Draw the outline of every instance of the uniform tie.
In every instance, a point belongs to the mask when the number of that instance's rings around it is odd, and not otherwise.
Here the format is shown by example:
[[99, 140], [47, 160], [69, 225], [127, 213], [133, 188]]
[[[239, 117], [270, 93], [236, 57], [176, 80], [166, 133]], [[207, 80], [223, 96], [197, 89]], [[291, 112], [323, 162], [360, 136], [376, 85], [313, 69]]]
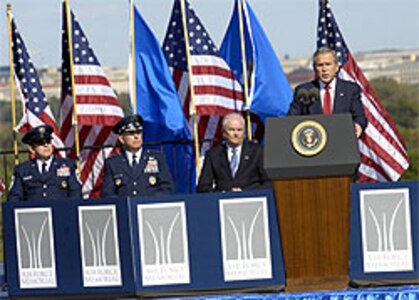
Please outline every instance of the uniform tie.
[[232, 148], [232, 154], [230, 162], [230, 166], [231, 172], [234, 178], [237, 170], [238, 164], [238, 159], [237, 150], [236, 148]]
[[328, 85], [326, 85], [323, 104], [323, 113], [326, 114], [331, 114], [332, 112], [332, 100], [330, 92], [330, 86]]
[[137, 156], [135, 153], [132, 157], [132, 167], [135, 167], [137, 164]]
[[41, 167], [42, 171], [42, 174], [45, 174], [47, 171], [47, 163], [45, 162], [43, 162]]

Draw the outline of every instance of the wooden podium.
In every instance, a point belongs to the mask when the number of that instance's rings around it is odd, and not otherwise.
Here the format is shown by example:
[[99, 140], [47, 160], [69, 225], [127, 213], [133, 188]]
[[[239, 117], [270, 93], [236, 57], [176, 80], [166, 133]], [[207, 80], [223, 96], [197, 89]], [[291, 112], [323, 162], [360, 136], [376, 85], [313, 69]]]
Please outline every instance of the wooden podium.
[[266, 139], [264, 161], [265, 168], [274, 182], [276, 200], [286, 273], [286, 291], [326, 290], [346, 288], [348, 283], [350, 186], [353, 175], [359, 162], [359, 152], [350, 114], [324, 116], [324, 115], [277, 118], [268, 119], [266, 126]]

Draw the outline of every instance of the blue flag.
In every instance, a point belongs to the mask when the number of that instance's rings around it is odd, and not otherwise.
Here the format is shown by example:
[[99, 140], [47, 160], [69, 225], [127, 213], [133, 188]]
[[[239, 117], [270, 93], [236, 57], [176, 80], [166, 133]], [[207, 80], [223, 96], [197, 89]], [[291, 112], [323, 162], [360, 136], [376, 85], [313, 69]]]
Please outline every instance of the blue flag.
[[156, 142], [165, 141], [164, 148], [168, 164], [174, 178], [176, 191], [179, 193], [184, 193], [193, 192], [195, 188], [195, 167], [192, 144], [190, 142], [192, 138], [179, 100], [177, 91], [164, 55], [157, 39], [140, 14], [136, 7], [134, 16], [135, 62], [135, 76], [137, 107], [138, 114], [142, 116], [144, 120], [144, 142]]
[[264, 121], [266, 117], [286, 115], [292, 100], [292, 90], [274, 51], [255, 14], [246, 0], [236, 0], [235, 7], [230, 23], [220, 49], [220, 53], [225, 59], [230, 66], [237, 78], [243, 83], [243, 77], [241, 57], [241, 48], [239, 26], [238, 5], [238, 1], [243, 1], [242, 9], [247, 68], [249, 81], [249, 99], [251, 100], [250, 111], [258, 115]]

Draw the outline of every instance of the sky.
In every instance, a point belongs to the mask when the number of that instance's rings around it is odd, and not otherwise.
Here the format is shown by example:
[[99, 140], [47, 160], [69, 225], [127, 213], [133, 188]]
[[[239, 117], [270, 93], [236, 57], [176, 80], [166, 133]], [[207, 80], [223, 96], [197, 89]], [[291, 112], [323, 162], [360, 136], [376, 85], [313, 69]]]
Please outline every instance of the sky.
[[[328, 0], [348, 46], [353, 53], [387, 49], [408, 49], [419, 48], [419, 0]], [[62, 2], [58, 0], [2, 0], [0, 4], [0, 66], [9, 65], [6, 5], [8, 1], [12, 6], [12, 13], [36, 67], [58, 67], [61, 63], [61, 10]], [[248, 0], [265, 30], [280, 60], [287, 56], [292, 58], [310, 56], [315, 49], [316, 43], [316, 31], [318, 12], [318, 0]], [[102, 66], [126, 66], [128, 62], [129, 42], [129, 0], [69, 0], [70, 6], [81, 24]], [[191, 5], [216, 44], [220, 45], [230, 18], [234, 0], [190, 0]], [[136, 4], [141, 13], [160, 41], [163, 40], [172, 7], [172, 0], [136, 0]]]

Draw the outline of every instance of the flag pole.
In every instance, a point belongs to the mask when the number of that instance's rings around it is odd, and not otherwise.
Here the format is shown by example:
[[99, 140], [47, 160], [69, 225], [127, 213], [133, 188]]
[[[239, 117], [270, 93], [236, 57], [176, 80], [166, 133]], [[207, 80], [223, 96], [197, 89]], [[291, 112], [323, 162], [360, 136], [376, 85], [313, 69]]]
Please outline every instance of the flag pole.
[[180, 0], [183, 30], [185, 43], [185, 49], [187, 61], [188, 72], [189, 82], [191, 101], [191, 113], [193, 120], [194, 145], [195, 147], [196, 169], [197, 179], [200, 175], [200, 161], [199, 142], [198, 129], [196, 109], [195, 100], [195, 93], [194, 89], [192, 69], [191, 62], [189, 40], [189, 35], [187, 25], [185, 5], [185, 0]]
[[238, 7], [239, 25], [240, 38], [241, 48], [242, 71], [243, 75], [244, 93], [246, 118], [247, 123], [248, 139], [252, 141], [252, 135], [250, 115], [250, 102], [248, 94], [249, 89], [248, 86], [247, 65], [246, 60], [246, 53], [244, 36], [243, 15], [243, 8], [242, 10], [243, 5], [242, 0], [237, 0]]
[[72, 38], [71, 17], [68, 0], [65, 0], [66, 19], [67, 35], [68, 43], [69, 57], [71, 88], [73, 104], [73, 123], [75, 138], [75, 148], [77, 160], [77, 168], [79, 173], [81, 172], [80, 159], [79, 160], [80, 153], [79, 132], [78, 128], [77, 109], [76, 92], [75, 87], [74, 70], [73, 55]]
[[133, 114], [137, 114], [137, 109], [136, 88], [136, 75], [135, 68], [136, 70], [135, 57], [135, 38], [134, 17], [134, 4], [135, 6], [134, 0], [130, 0], [130, 31], [131, 51], [131, 55], [130, 60], [131, 69], [129, 70], [131, 78], [130, 82], [131, 86], [131, 93], [130, 97]]
[[13, 139], [14, 161], [15, 165], [19, 164], [18, 146], [17, 141], [17, 135], [15, 129], [17, 125], [16, 118], [16, 109], [15, 96], [14, 73], [14, 68], [12, 44], [12, 28], [11, 24], [12, 20], [11, 9], [11, 5], [9, 2], [7, 5], [8, 31], [9, 41], [9, 67], [10, 95], [11, 99], [12, 121], [12, 131]]

